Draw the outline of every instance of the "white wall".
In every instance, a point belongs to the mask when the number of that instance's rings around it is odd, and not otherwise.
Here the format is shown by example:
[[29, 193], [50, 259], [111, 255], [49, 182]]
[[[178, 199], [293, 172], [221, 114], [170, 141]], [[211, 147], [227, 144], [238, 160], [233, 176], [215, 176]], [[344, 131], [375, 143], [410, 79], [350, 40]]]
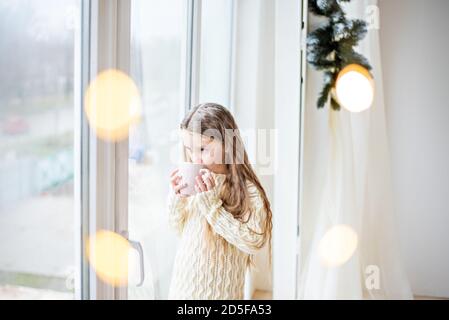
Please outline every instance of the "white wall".
[[448, 59], [449, 47], [449, 0], [380, 0], [380, 31], [385, 97], [391, 151], [395, 198], [398, 211], [399, 235], [405, 267], [415, 295], [421, 295], [449, 297], [449, 127], [449, 63]]

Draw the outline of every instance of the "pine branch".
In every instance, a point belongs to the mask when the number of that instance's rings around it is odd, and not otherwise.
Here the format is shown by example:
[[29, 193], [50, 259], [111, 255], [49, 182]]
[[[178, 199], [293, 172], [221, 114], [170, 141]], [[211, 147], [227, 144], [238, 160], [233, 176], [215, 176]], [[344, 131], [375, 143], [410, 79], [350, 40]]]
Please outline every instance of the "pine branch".
[[315, 0], [309, 0], [308, 3], [308, 5], [309, 11], [316, 15], [324, 16], [324, 13], [318, 6]]
[[331, 106], [333, 110], [339, 111], [341, 108], [339, 103], [331, 96]]
[[330, 105], [335, 110], [340, 110], [340, 105], [330, 93], [335, 84], [338, 74], [345, 66], [353, 63], [358, 64], [364, 67], [368, 70], [372, 69], [367, 59], [362, 55], [354, 51], [359, 41], [363, 39], [367, 32], [367, 25], [365, 21], [358, 19], [348, 20], [344, 11], [339, 4], [343, 2], [348, 2], [351, 0], [309, 0], [309, 10], [314, 14], [327, 17], [328, 21], [325, 25], [315, 30], [308, 35], [307, 40], [307, 61], [317, 70], [324, 71], [324, 76], [323, 87], [319, 95], [317, 102], [318, 109], [324, 107], [329, 100], [330, 95]]
[[335, 85], [336, 75], [335, 73], [327, 72], [325, 72], [323, 84], [323, 87], [318, 98], [317, 103], [318, 108], [323, 108], [328, 101], [330, 92], [333, 86]]

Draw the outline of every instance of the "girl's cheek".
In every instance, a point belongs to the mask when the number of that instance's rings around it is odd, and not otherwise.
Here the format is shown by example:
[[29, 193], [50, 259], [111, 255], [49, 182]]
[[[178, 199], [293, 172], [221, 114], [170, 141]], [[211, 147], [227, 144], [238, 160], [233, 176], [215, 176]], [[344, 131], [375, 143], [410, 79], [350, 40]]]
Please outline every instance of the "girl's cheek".
[[222, 164], [222, 157], [221, 150], [213, 150], [212, 152], [211, 150], [210, 159], [212, 160], [209, 160], [215, 164]]
[[213, 163], [210, 161], [210, 157], [206, 156], [208, 155], [203, 155], [201, 160], [202, 162], [200, 163], [207, 165], [209, 165]]
[[207, 151], [209, 152], [204, 152], [203, 157], [202, 155], [202, 160], [204, 164], [209, 165], [216, 164], [214, 151], [212, 150]]

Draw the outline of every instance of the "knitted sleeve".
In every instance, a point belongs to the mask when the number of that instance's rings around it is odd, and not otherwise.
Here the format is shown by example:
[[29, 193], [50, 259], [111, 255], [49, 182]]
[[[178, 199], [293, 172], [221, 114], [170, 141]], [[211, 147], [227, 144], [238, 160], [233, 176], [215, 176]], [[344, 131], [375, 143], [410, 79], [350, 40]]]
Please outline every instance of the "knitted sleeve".
[[257, 189], [254, 185], [250, 184], [248, 189], [252, 206], [253, 212], [250, 219], [246, 223], [247, 217], [246, 215], [243, 222], [235, 218], [232, 213], [225, 210], [217, 193], [217, 187], [208, 191], [199, 193], [195, 195], [196, 198], [194, 203], [199, 211], [207, 220], [216, 233], [220, 234], [226, 240], [244, 252], [251, 254], [255, 253], [264, 246], [266, 237], [257, 233], [262, 233], [264, 230], [266, 215], [262, 199]]
[[167, 198], [167, 202], [168, 220], [169, 224], [177, 233], [179, 235], [181, 234], [183, 229], [186, 217], [186, 198], [181, 197], [170, 191]]

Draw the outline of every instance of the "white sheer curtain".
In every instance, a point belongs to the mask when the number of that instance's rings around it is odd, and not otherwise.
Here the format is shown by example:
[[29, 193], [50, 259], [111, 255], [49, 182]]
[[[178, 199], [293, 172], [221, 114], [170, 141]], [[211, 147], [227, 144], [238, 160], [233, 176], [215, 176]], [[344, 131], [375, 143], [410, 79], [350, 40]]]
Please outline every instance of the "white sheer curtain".
[[[396, 299], [407, 299], [412, 298], [410, 287], [402, 265], [395, 233], [394, 205], [390, 172], [390, 161], [383, 94], [378, 31], [373, 24], [369, 31], [358, 50], [365, 55], [371, 63], [376, 86], [374, 104], [369, 110], [357, 114], [346, 111], [315, 110], [316, 93], [320, 88], [309, 88], [308, 93], [313, 98], [307, 97], [305, 139], [305, 160], [304, 201], [301, 220], [302, 237], [299, 281], [298, 286], [299, 298], [308, 299], [361, 299], [365, 298]], [[330, 266], [323, 263], [321, 247], [323, 239], [328, 231], [336, 225], [344, 225], [351, 228], [357, 236], [356, 248], [349, 260], [338, 266]], [[376, 22], [376, 1], [360, 0], [345, 6], [350, 17], [365, 18], [368, 13], [373, 14], [371, 22]], [[308, 85], [312, 87], [321, 87], [321, 76], [315, 73], [310, 75]], [[316, 123], [327, 119], [327, 127], [313, 128], [314, 123], [308, 123], [307, 115]], [[336, 236], [333, 241], [341, 240]], [[314, 155], [307, 155], [308, 150]], [[323, 149], [317, 152], [314, 148]]]

